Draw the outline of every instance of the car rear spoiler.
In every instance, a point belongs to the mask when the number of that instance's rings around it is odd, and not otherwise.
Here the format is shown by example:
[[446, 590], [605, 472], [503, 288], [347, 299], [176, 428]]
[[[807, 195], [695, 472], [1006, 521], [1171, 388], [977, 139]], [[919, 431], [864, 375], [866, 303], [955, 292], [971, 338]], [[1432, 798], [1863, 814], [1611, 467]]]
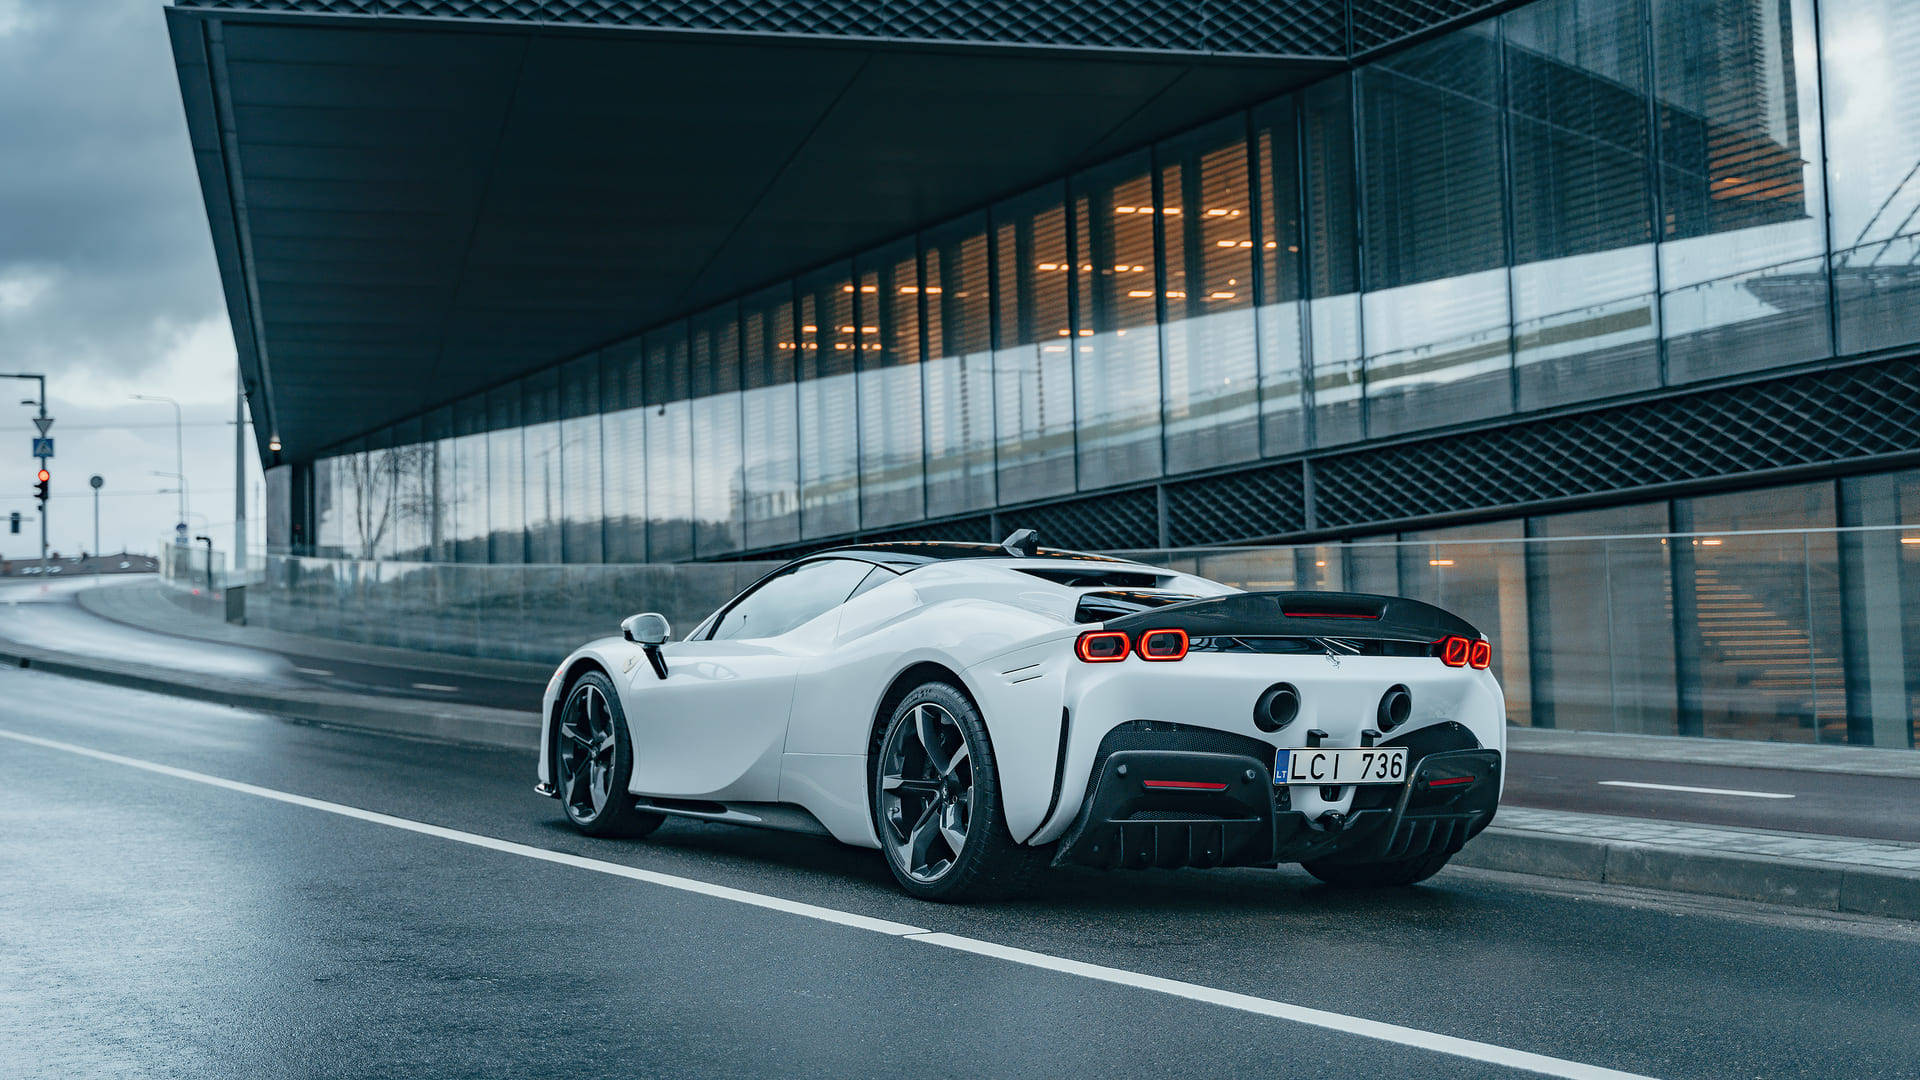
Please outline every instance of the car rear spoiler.
[[1135, 632], [1156, 629], [1182, 629], [1191, 637], [1295, 637], [1430, 642], [1453, 635], [1476, 639], [1482, 635], [1469, 622], [1440, 608], [1412, 599], [1360, 593], [1275, 591], [1242, 593], [1187, 602], [1122, 616], [1106, 622], [1105, 628]]

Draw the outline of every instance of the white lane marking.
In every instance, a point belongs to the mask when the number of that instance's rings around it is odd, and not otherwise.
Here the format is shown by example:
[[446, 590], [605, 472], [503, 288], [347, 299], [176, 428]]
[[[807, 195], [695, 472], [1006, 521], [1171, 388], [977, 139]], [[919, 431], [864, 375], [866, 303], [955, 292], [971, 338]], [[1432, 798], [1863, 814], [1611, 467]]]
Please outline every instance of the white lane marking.
[[297, 666], [293, 669], [297, 672], [312, 676], [325, 677], [331, 677], [335, 674], [331, 670]]
[[1, 737], [210, 786], [486, 849], [601, 873], [1030, 966], [1459, 1057], [1570, 1080], [1653, 1080], [1645, 1076], [1427, 1031], [1064, 958], [640, 868], [558, 852], [394, 816], [21, 733], [0, 729]]
[[451, 693], [458, 692], [459, 688], [455, 686], [440, 684], [415, 682], [411, 684], [414, 689], [436, 692]]
[[1093, 964], [945, 933], [910, 935], [908, 939], [1089, 979], [1131, 987], [1322, 1028], [1570, 1080], [1647, 1080], [1633, 1074], [1379, 1021], [1346, 1015], [1101, 965]]
[[1796, 797], [1794, 794], [1745, 790], [1711, 788], [1616, 780], [1596, 781], [1600, 786], [1607, 786], [1701, 794], [1774, 799], [1790, 799]]
[[2, 737], [224, 789], [483, 848], [617, 876], [893, 936], [928, 933], [924, 928], [774, 897], [691, 879], [534, 847], [280, 791], [12, 731], [0, 730]]

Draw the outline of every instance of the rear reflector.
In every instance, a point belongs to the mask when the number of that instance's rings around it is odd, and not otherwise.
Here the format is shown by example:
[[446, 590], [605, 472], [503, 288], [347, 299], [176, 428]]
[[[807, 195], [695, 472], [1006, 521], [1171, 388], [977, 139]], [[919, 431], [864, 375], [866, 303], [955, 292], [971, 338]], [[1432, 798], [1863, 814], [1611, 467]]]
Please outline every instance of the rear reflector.
[[1223, 791], [1227, 790], [1228, 785], [1224, 783], [1170, 780], [1142, 780], [1143, 786], [1150, 789], [1161, 789], [1207, 791]]
[[1125, 660], [1130, 650], [1131, 640], [1125, 632], [1112, 630], [1095, 630], [1083, 633], [1076, 639], [1075, 652], [1080, 661], [1091, 663], [1118, 662]]
[[1431, 779], [1427, 781], [1429, 787], [1449, 787], [1472, 783], [1476, 778], [1469, 776], [1449, 777]]
[[1176, 628], [1144, 631], [1140, 636], [1137, 648], [1142, 659], [1152, 661], [1176, 661], [1185, 657], [1189, 647], [1189, 639], [1185, 630]]

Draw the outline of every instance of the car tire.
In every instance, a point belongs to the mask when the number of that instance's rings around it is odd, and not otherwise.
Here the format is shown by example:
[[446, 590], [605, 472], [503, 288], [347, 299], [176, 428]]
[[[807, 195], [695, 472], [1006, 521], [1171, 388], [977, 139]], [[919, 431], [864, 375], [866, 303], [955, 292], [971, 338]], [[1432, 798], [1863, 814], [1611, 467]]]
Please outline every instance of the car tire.
[[1302, 864], [1309, 874], [1329, 885], [1344, 888], [1376, 888], [1409, 886], [1428, 879], [1444, 868], [1454, 854], [1454, 850], [1442, 850], [1410, 858], [1365, 862], [1309, 861]]
[[870, 764], [871, 812], [887, 865], [903, 890], [916, 897], [941, 903], [1003, 898], [1027, 891], [1045, 862], [1046, 851], [1015, 843], [1006, 826], [996, 764], [984, 722], [969, 698], [949, 683], [931, 680], [905, 695], [889, 717]]
[[582, 833], [596, 837], [638, 837], [653, 832], [663, 821], [663, 816], [638, 809], [628, 791], [634, 760], [634, 747], [617, 691], [607, 676], [597, 671], [584, 674], [570, 689], [554, 728], [552, 751], [553, 771], [561, 805], [569, 821]]

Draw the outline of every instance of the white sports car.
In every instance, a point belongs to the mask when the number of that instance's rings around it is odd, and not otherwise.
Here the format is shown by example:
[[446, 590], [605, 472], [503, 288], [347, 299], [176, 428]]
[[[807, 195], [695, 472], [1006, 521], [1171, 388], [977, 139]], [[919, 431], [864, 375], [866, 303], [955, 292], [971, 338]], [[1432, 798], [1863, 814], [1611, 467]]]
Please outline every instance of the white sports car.
[[1296, 861], [1321, 880], [1342, 885], [1402, 885], [1428, 878], [1493, 818], [1502, 787], [1506, 718], [1486, 639], [1464, 620], [1417, 600], [1335, 592], [1246, 592], [1200, 577], [1099, 555], [1042, 549], [1026, 529], [1003, 544], [889, 543], [822, 551], [772, 571], [676, 642], [657, 613], [626, 619], [623, 635], [589, 643], [562, 662], [545, 691], [538, 791], [559, 799], [572, 823], [591, 836], [646, 834], [669, 816], [809, 832], [882, 851], [902, 888], [919, 897], [945, 901], [1013, 891], [1045, 862], [1113, 868], [1267, 866]]

